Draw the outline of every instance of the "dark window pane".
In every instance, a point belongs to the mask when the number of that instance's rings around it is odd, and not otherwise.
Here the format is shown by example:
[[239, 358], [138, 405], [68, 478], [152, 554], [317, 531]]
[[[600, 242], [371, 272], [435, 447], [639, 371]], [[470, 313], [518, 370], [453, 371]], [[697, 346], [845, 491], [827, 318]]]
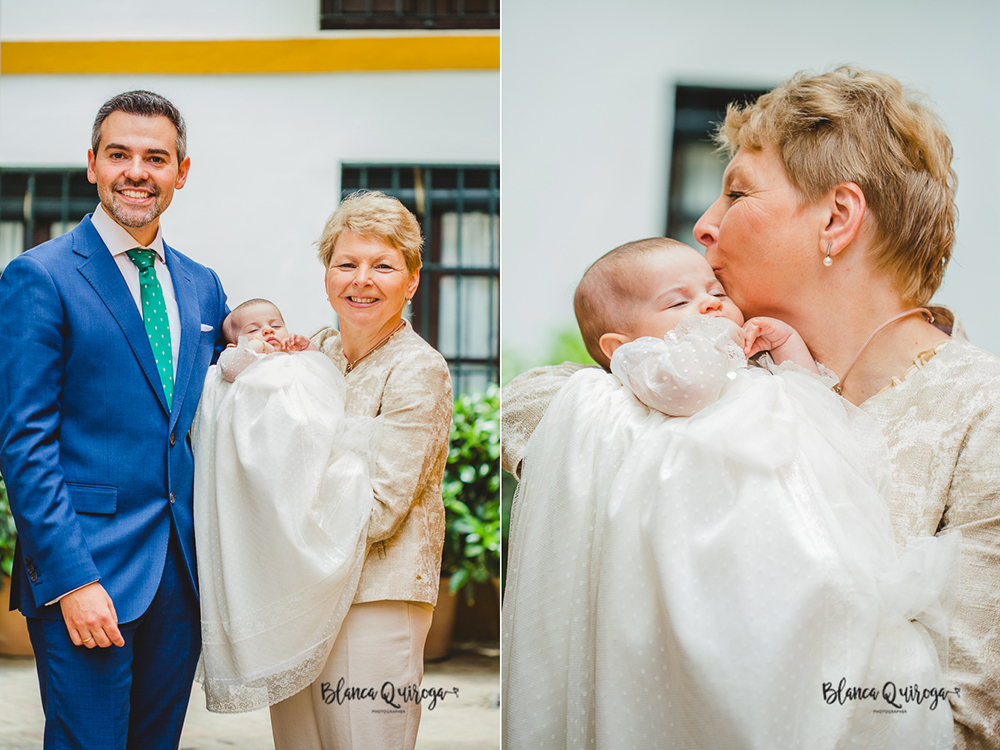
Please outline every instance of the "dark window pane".
[[19, 253], [72, 229], [87, 214], [94, 210], [99, 201], [95, 185], [89, 183], [85, 169], [44, 169], [0, 168], [0, 270]]
[[697, 220], [719, 195], [726, 161], [717, 151], [711, 140], [715, 127], [724, 120], [727, 105], [731, 102], [744, 103], [753, 101], [767, 90], [758, 90], [678, 85], [676, 89], [673, 142], [670, 175], [666, 235], [697, 247], [693, 237], [693, 229]]
[[322, 0], [321, 4], [320, 29], [424, 29], [428, 28], [451, 29], [500, 29], [499, 0]]

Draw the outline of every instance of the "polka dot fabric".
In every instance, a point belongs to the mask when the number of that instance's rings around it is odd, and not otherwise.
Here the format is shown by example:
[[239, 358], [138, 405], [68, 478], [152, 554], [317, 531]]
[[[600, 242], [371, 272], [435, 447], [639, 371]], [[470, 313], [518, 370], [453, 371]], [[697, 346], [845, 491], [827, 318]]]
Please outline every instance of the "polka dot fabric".
[[207, 706], [213, 712], [238, 713], [273, 705], [307, 688], [319, 676], [356, 593], [368, 548], [367, 531], [374, 501], [370, 468], [378, 449], [381, 420], [345, 418], [346, 379], [322, 352], [274, 353], [256, 358], [231, 384], [222, 378], [222, 359], [242, 358], [246, 349], [229, 348], [220, 356], [220, 365], [209, 368], [192, 431], [195, 458], [194, 511], [196, 551], [199, 563], [204, 676]]
[[748, 366], [741, 350], [734, 344], [730, 331], [733, 324], [726, 319], [703, 316], [692, 316], [685, 319], [663, 339], [644, 337], [620, 346], [611, 358], [611, 370], [642, 403], [670, 416], [691, 416], [717, 401], [734, 371]]
[[162, 288], [155, 272], [155, 251], [137, 248], [127, 251], [127, 255], [139, 270], [144, 326], [150, 342], [168, 407], [172, 404], [173, 380], [173, 358], [169, 323]]
[[[889, 704], [882, 693], [885, 684], [953, 690], [944, 680], [928, 627], [943, 620], [955, 588], [950, 575], [958, 541], [954, 535], [896, 552], [886, 506], [888, 458], [876, 424], [831, 392], [827, 383], [802, 371], [749, 368], [716, 329], [688, 327], [663, 341], [644, 340], [635, 357], [611, 362], [617, 377], [591, 368], [575, 373], [555, 398], [529, 441], [511, 520], [507, 584], [503, 609], [503, 699], [507, 747], [522, 750], [736, 749], [747, 750], [949, 749], [953, 743], [951, 710], [946, 700]], [[691, 417], [671, 417], [642, 403], [644, 399], [686, 413], [692, 401], [702, 404]], [[848, 690], [874, 690], [864, 700]]]

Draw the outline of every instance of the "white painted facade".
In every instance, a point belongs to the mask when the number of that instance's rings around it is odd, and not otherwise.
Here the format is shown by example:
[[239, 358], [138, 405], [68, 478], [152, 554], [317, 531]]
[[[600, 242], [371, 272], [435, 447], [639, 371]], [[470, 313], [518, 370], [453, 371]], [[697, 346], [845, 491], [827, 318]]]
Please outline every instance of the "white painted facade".
[[[1000, 5], [993, 0], [891, 0], [821, 3], [798, 0], [718, 1], [710, 3], [627, 0], [611, 3], [588, 0], [507, 0], [503, 12], [503, 352], [522, 364], [543, 361], [555, 331], [573, 327], [572, 293], [586, 266], [606, 251], [630, 240], [664, 233], [676, 84], [770, 88], [802, 68], [820, 71], [845, 62], [889, 73], [924, 93], [943, 118], [954, 143], [960, 217], [957, 244], [944, 286], [935, 299], [958, 310], [974, 343], [1000, 355], [1000, 327], [995, 320], [995, 290], [1000, 281], [1000, 254], [992, 220], [1000, 162], [1000, 141], [994, 136], [1000, 116], [1000, 50], [995, 41], [1000, 24]], [[677, 238], [696, 246], [692, 236]]]
[[[339, 200], [341, 164], [353, 162], [454, 164], [469, 163], [497, 164], [500, 157], [500, 74], [495, 71], [383, 72], [243, 75], [0, 75], [0, 165], [34, 167], [85, 166], [92, 120], [101, 103], [121, 91], [144, 87], [166, 96], [178, 106], [188, 123], [188, 148], [192, 163], [189, 179], [161, 220], [166, 242], [219, 272], [232, 306], [250, 297], [267, 296], [280, 306], [291, 330], [304, 333], [335, 320], [323, 290], [323, 270], [316, 258], [314, 243]], [[319, 32], [319, 0], [177, 0], [167, 3], [144, 0], [0, 0], [0, 37], [1, 41], [294, 39], [360, 35], [356, 32]], [[367, 36], [404, 36], [412, 32], [370, 32]]]
[[82, 3], [71, 0], [1, 0], [0, 5], [0, 34], [4, 41], [71, 40], [161, 40], [303, 38], [321, 36], [330, 32], [318, 32], [320, 0], [172, 0], [168, 3], [157, 0], [88, 0]]

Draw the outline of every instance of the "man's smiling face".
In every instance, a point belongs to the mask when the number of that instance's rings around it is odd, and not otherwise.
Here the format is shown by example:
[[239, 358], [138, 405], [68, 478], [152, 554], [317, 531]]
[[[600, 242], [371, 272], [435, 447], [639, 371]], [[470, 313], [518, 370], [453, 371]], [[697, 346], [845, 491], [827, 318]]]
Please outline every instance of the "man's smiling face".
[[190, 164], [189, 158], [178, 163], [176, 148], [177, 130], [166, 116], [147, 117], [114, 111], [103, 121], [97, 152], [88, 151], [88, 179], [97, 185], [99, 197], [106, 211], [138, 240], [147, 245], [155, 236], [159, 216], [170, 204], [174, 190], [184, 186]]

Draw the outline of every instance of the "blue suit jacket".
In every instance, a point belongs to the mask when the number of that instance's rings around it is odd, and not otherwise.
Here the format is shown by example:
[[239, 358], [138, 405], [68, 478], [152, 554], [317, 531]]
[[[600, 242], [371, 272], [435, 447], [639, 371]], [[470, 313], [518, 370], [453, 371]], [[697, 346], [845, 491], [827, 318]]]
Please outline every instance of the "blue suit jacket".
[[0, 278], [0, 308], [8, 326], [9, 342], [0, 356], [0, 470], [5, 480], [19, 536], [10, 603], [29, 617], [61, 618], [60, 606], [45, 603], [98, 578], [114, 602], [120, 623], [135, 620], [146, 610], [158, 588], [172, 523], [176, 528], [192, 584], [197, 584], [192, 517], [193, 457], [188, 434], [227, 311], [225, 294], [215, 273], [166, 246], [165, 253], [179, 309], [181, 333], [172, 408], [168, 409], [142, 319], [124, 279], [88, 216], [70, 233], [36, 247], [11, 261]]

